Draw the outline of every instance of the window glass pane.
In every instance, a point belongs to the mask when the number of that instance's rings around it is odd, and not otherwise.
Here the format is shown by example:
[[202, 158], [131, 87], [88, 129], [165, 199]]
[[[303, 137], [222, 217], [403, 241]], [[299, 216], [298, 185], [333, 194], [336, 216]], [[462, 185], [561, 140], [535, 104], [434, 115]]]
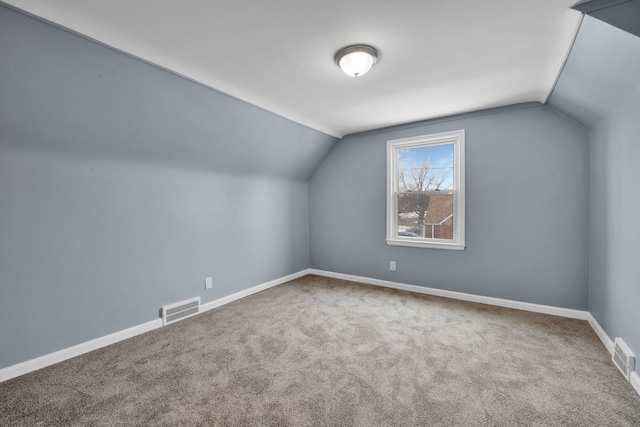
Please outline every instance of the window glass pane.
[[398, 227], [397, 231], [398, 236], [446, 239], [453, 239], [453, 193], [445, 190], [452, 190], [454, 186], [454, 143], [404, 148], [398, 149]]
[[398, 173], [398, 192], [406, 192], [448, 190], [454, 189], [454, 143], [433, 145], [398, 149], [397, 154], [398, 163], [397, 167]]
[[424, 237], [424, 221], [429, 199], [429, 194], [423, 193], [398, 193], [398, 227], [397, 232], [398, 236], [411, 237]]
[[453, 234], [454, 213], [453, 208], [453, 192], [435, 191], [437, 192], [419, 193], [408, 192], [406, 193], [398, 193], [398, 211], [397, 232], [398, 236], [407, 237], [420, 237], [453, 240]]
[[453, 240], [453, 229], [454, 217], [453, 202], [454, 194], [451, 192], [438, 192], [431, 193], [424, 220], [425, 238], [448, 239]]

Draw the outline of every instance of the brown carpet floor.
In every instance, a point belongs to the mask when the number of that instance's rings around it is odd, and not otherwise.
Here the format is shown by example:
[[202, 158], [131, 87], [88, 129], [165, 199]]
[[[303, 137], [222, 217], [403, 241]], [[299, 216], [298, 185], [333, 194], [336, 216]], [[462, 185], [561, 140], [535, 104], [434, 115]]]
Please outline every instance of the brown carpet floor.
[[610, 356], [586, 322], [392, 290], [310, 275], [208, 312], [0, 384], [0, 425], [185, 425], [264, 426], [640, 426], [640, 397], [610, 362]]

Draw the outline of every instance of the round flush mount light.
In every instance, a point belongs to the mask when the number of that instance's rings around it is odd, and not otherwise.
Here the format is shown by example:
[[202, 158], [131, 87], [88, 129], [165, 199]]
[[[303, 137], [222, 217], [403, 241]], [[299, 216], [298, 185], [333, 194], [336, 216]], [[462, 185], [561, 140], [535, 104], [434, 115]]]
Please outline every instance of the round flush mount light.
[[358, 77], [367, 73], [376, 62], [379, 56], [378, 51], [373, 47], [366, 45], [352, 45], [340, 49], [335, 55], [335, 63], [348, 75], [354, 77]]

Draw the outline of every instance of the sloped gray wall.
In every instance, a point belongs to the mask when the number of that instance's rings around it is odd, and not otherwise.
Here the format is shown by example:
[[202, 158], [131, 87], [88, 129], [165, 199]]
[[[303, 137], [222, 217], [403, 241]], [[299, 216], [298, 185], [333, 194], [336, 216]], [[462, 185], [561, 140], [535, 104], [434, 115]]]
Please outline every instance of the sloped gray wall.
[[[585, 310], [588, 302], [589, 216], [589, 149], [587, 132], [582, 126], [549, 108], [537, 105], [524, 105], [348, 136], [339, 142], [312, 177], [310, 187], [311, 264], [313, 268], [404, 283], [526, 302]], [[466, 250], [460, 251], [389, 246], [385, 243], [386, 188], [386, 140], [466, 129]], [[389, 271], [389, 261], [397, 261], [397, 272]]]
[[[9, 9], [0, 5], [0, 369], [30, 359], [158, 318], [160, 306], [198, 295], [207, 302], [304, 269], [309, 267], [308, 178], [334, 144], [335, 139]], [[213, 276], [214, 289], [204, 291], [204, 277]]]
[[611, 339], [622, 337], [636, 355], [640, 356], [640, 251], [638, 244], [640, 237], [640, 38], [586, 15], [561, 77], [550, 99], [550, 105], [584, 123], [591, 132], [591, 262], [589, 310]]
[[637, 36], [640, 36], [640, 0], [608, 0], [606, 1], [590, 1], [576, 5], [573, 8], [583, 12], [599, 20], [610, 24], [614, 26]]

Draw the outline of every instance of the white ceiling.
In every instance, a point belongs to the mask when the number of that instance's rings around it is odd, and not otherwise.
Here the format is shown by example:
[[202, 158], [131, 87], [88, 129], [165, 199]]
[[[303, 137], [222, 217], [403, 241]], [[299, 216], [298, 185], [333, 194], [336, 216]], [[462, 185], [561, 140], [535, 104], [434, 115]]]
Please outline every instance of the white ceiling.
[[[580, 13], [569, 9], [577, 0], [314, 0], [3, 0], [17, 7], [265, 109], [328, 134], [336, 136], [398, 124], [523, 102], [545, 102], [567, 56], [580, 22]], [[367, 75], [355, 79], [344, 75], [333, 61], [334, 53], [344, 46], [357, 43], [371, 44], [380, 50], [380, 60]]]

